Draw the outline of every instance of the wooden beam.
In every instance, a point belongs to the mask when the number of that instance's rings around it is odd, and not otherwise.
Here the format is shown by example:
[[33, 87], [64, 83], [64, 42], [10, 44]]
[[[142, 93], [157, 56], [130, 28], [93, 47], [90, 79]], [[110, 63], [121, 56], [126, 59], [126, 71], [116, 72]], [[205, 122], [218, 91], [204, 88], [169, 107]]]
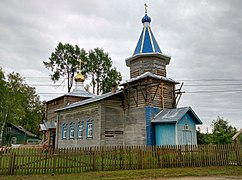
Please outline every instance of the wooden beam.
[[162, 106], [162, 110], [164, 110], [164, 87], [162, 86], [164, 86], [162, 82], [161, 83], [161, 94]]
[[141, 87], [139, 86], [137, 87], [139, 87], [144, 99], [145, 99], [145, 102], [147, 102], [147, 97], [146, 99], [147, 94], [145, 95]]
[[155, 92], [153, 97], [152, 98], [152, 103], [154, 99], [158, 90], [159, 86], [159, 84], [158, 84]]

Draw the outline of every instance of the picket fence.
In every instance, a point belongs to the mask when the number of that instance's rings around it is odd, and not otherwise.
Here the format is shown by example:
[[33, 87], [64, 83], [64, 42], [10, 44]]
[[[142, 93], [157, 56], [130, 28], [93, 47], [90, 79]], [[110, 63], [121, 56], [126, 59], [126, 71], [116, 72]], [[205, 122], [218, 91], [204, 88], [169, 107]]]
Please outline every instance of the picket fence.
[[63, 149], [45, 150], [41, 148], [8, 148], [0, 150], [0, 175], [8, 175], [47, 174], [78, 173], [88, 171], [101, 171], [118, 170], [162, 168], [185, 167], [216, 166], [223, 166], [232, 165], [241, 166], [242, 162], [242, 145], [226, 144], [228, 145], [213, 145], [169, 146], [122, 146], [100, 147], [67, 148]]

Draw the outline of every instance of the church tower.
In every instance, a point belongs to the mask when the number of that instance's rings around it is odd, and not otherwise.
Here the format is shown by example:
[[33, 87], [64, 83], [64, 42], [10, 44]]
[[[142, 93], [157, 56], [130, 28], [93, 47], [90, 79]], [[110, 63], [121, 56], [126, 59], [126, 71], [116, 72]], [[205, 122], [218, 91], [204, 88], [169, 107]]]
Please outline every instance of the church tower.
[[147, 7], [145, 4], [145, 15], [142, 19], [143, 26], [141, 34], [138, 40], [138, 42], [134, 51], [133, 56], [130, 57], [126, 59], [126, 65], [131, 68], [130, 69], [130, 78], [134, 78], [146, 72], [150, 72], [157, 75], [161, 76], [166, 77], [166, 65], [168, 65], [170, 61], [170, 57], [166, 55], [163, 54], [155, 38], [150, 26], [151, 20], [151, 19], [147, 14]]
[[179, 83], [167, 77], [166, 67], [169, 63], [171, 58], [168, 56], [163, 54], [155, 38], [150, 26], [151, 20], [147, 13], [147, 7], [145, 4], [145, 14], [141, 21], [143, 23], [143, 27], [135, 49], [133, 55], [125, 60], [128, 67], [130, 67], [130, 79], [121, 84], [124, 90], [123, 92], [124, 98], [123, 102], [125, 122], [124, 131], [124, 145], [155, 145], [155, 134], [154, 127], [151, 122], [153, 118], [158, 112], [162, 112], [166, 109], [172, 109], [176, 108], [176, 104], [175, 85]]
[[168, 108], [176, 108], [175, 85], [179, 83], [167, 77], [166, 67], [169, 63], [171, 58], [167, 55], [163, 54], [158, 44], [152, 31], [150, 26], [151, 22], [151, 18], [147, 15], [147, 7], [145, 4], [145, 14], [141, 21], [143, 25], [142, 31], [139, 38], [135, 49], [133, 55], [125, 60], [128, 67], [130, 67], [130, 79], [120, 85], [123, 85], [127, 95], [124, 104], [126, 108], [151, 106], [156, 107], [163, 109]]

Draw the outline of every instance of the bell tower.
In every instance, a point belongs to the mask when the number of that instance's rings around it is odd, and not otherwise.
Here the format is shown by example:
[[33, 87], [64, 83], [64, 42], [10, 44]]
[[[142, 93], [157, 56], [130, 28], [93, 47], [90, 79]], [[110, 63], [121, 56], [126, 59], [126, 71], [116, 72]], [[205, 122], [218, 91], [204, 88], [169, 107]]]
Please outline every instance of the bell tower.
[[158, 44], [152, 31], [150, 26], [151, 20], [147, 13], [147, 6], [145, 3], [145, 14], [141, 21], [143, 25], [141, 33], [134, 51], [133, 55], [125, 60], [128, 67], [130, 67], [130, 79], [125, 82], [121, 84], [124, 88], [127, 95], [125, 99], [125, 108], [142, 107], [149, 106], [163, 108], [175, 108], [176, 106], [175, 85], [179, 83], [167, 77], [166, 66], [169, 64], [171, 57], [163, 54]]
[[151, 19], [147, 14], [147, 6], [145, 3], [145, 14], [141, 21], [143, 25], [142, 31], [139, 38], [134, 52], [132, 56], [126, 59], [126, 65], [131, 68], [130, 69], [130, 78], [134, 78], [146, 72], [150, 72], [156, 75], [166, 77], [166, 67], [169, 63], [171, 58], [168, 56], [163, 54], [155, 38], [150, 26], [151, 20]]
[[145, 15], [141, 20], [143, 27], [136, 46], [134, 52], [131, 57], [125, 59], [127, 67], [130, 67], [130, 79], [120, 84], [123, 88], [123, 94], [124, 98], [123, 102], [125, 122], [124, 132], [125, 132], [124, 144], [130, 145], [139, 144], [154, 145], [155, 135], [154, 127], [151, 122], [153, 118], [159, 112], [168, 109], [172, 109], [176, 108], [176, 93], [175, 85], [180, 83], [167, 77], [166, 67], [169, 63], [171, 58], [163, 53], [160, 48], [150, 27], [151, 19], [147, 13], [147, 6], [145, 3]]

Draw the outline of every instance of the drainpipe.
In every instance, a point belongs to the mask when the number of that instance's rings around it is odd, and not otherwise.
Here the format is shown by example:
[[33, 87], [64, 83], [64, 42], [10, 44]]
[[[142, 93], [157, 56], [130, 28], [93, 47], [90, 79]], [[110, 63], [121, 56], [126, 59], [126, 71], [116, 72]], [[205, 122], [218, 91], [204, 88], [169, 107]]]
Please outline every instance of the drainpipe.
[[55, 148], [58, 148], [58, 141], [59, 127], [59, 113], [57, 113], [57, 119], [56, 126], [56, 130], [55, 143]]

